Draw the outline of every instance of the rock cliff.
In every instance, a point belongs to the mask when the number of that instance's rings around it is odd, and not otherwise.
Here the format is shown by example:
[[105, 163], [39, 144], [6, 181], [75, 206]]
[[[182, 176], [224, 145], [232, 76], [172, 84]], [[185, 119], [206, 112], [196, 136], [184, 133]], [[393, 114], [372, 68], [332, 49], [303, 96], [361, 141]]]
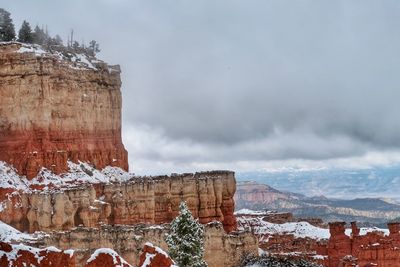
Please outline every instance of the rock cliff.
[[[13, 178], [2, 182], [0, 193], [0, 219], [22, 231], [39, 231], [66, 230], [76, 226], [96, 227], [101, 224], [123, 224], [130, 225], [138, 223], [148, 223], [157, 224], [168, 223], [178, 215], [180, 201], [185, 200], [193, 214], [202, 223], [217, 221], [222, 222], [226, 231], [230, 232], [236, 229], [236, 219], [234, 215], [234, 203], [233, 198], [236, 187], [236, 181], [233, 172], [223, 171], [202, 172], [191, 174], [151, 177], [140, 177], [128, 174], [117, 168], [107, 168], [101, 172], [83, 164], [79, 165], [69, 164], [75, 170], [71, 174], [75, 180], [67, 176], [62, 177], [46, 172], [29, 181], [12, 172], [12, 168], [5, 168], [3, 175], [0, 167], [0, 178], [4, 177]], [[69, 183], [56, 184], [63, 179]]]
[[[168, 248], [164, 240], [165, 234], [168, 233], [169, 225], [142, 225], [138, 224], [133, 226], [125, 226], [117, 225], [113, 227], [104, 225], [97, 229], [92, 228], [78, 227], [68, 231], [52, 232], [44, 236], [40, 241], [46, 246], [54, 246], [62, 249], [71, 248], [75, 250], [74, 254], [76, 258], [77, 266], [83, 266], [96, 248], [101, 247], [110, 248], [114, 250], [128, 262], [134, 266], [139, 266], [141, 253], [142, 248], [149, 242], [166, 251]], [[240, 232], [227, 234], [220, 223], [216, 222], [205, 225], [205, 253], [204, 258], [210, 267], [221, 267], [219, 266], [233, 267], [237, 266], [240, 260], [241, 256], [248, 254], [258, 255], [258, 241], [256, 237], [248, 232]]]
[[77, 55], [46, 52], [35, 46], [29, 46], [18, 43], [2, 43], [0, 49], [0, 161], [8, 162], [18, 169], [19, 174], [33, 178], [43, 166], [57, 173], [68, 170], [67, 160], [91, 162], [98, 168], [102, 168], [106, 166], [117, 166], [128, 170], [127, 153], [121, 141], [121, 110], [120, 71], [119, 66], [110, 66], [97, 60], [89, 61], [84, 55]]

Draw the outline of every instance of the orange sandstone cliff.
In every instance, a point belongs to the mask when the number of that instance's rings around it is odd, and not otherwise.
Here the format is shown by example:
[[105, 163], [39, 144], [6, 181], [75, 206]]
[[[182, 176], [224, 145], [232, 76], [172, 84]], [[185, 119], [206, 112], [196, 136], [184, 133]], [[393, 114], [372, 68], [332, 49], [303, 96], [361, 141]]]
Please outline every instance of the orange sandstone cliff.
[[0, 44], [0, 161], [4, 161], [13, 165], [21, 175], [25, 175], [29, 178], [35, 177], [42, 166], [57, 173], [67, 171], [67, 160], [90, 162], [99, 169], [108, 166], [118, 166], [126, 170], [128, 169], [127, 153], [121, 141], [121, 86], [119, 66], [109, 66], [102, 62], [86, 62], [85, 58], [77, 57], [72, 61], [65, 60], [62, 54], [44, 52], [40, 48], [30, 47], [17, 43]]

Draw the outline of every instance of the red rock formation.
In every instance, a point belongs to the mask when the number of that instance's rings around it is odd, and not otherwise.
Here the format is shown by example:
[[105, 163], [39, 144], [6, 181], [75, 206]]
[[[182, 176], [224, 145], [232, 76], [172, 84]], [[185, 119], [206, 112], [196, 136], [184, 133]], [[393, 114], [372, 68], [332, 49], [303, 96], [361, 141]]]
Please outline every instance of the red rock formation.
[[350, 238], [345, 233], [345, 222], [334, 222], [329, 224], [329, 228], [331, 236], [330, 237], [327, 248], [328, 252], [328, 266], [338, 266], [343, 257], [347, 255], [351, 255], [351, 242]]
[[85, 266], [86, 267], [133, 267], [123, 259], [114, 251], [110, 249], [103, 248], [95, 251], [87, 262]]
[[[194, 216], [199, 219], [201, 223], [207, 223], [213, 221], [222, 221], [225, 231], [230, 232], [236, 229], [236, 219], [233, 214], [234, 208], [233, 196], [235, 192], [235, 178], [233, 172], [225, 171], [214, 171], [180, 175], [157, 177], [132, 177], [132, 181], [117, 183], [107, 183], [76, 185], [72, 187], [68, 183], [64, 188], [39, 191], [17, 191], [16, 187], [13, 192], [7, 190], [0, 202], [1, 207], [0, 214], [0, 220], [22, 231], [37, 231], [66, 230], [76, 226], [96, 227], [100, 224], [125, 224], [130, 225], [140, 223], [160, 224], [169, 222], [178, 215], [180, 201], [185, 200]], [[16, 175], [8, 174], [13, 177], [13, 182], [17, 184], [20, 178]]]
[[146, 243], [144, 247], [143, 248], [141, 256], [140, 254], [140, 259], [139, 266], [142, 267], [170, 267], [174, 265], [174, 263], [172, 259], [161, 249], [157, 247], [150, 243]]
[[384, 233], [377, 231], [373, 232], [369, 232], [364, 235], [360, 235], [360, 231], [355, 222], [352, 222], [352, 229], [353, 233], [350, 238], [344, 235], [344, 223], [330, 223], [331, 236], [329, 240], [327, 248], [328, 260], [324, 265], [328, 267], [346, 266], [383, 266], [400, 267], [400, 251], [399, 247], [400, 243], [400, 236], [399, 232], [400, 228], [400, 223], [392, 223], [388, 224], [390, 235], [385, 237]]
[[75, 267], [75, 256], [70, 253], [66, 253], [65, 251], [61, 251], [54, 248], [39, 249], [27, 246], [21, 245], [13, 245], [2, 242], [0, 242], [0, 266], [8, 266], [23, 267], [27, 266], [48, 267], [54, 266], [55, 267]]
[[110, 67], [103, 63], [94, 68], [79, 66], [66, 60], [62, 60], [58, 55], [40, 52], [35, 53], [33, 49], [24, 47], [19, 43], [0, 45], [0, 161], [5, 161], [15, 166], [21, 175], [26, 175], [30, 178], [34, 177], [43, 166], [59, 173], [67, 170], [67, 160], [92, 162], [98, 169], [110, 165], [128, 169], [127, 154], [121, 140], [121, 111], [120, 72], [118, 67]]
[[281, 213], [276, 212], [272, 213], [267, 213], [264, 217], [263, 219], [264, 221], [274, 223], [281, 224], [289, 222], [293, 222], [294, 220], [293, 214], [288, 212], [283, 212]]

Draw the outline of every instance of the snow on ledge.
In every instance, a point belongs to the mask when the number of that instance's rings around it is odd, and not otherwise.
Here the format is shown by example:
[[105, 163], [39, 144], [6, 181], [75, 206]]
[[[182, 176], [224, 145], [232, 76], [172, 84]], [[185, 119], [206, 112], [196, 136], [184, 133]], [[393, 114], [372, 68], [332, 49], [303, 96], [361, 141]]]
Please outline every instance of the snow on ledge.
[[[330, 239], [330, 233], [329, 229], [314, 226], [307, 222], [291, 222], [280, 224], [271, 223], [263, 220], [263, 216], [255, 217], [248, 217], [242, 216], [237, 218], [239, 230], [245, 230], [249, 228], [252, 228], [255, 234], [261, 236], [265, 235], [284, 234], [293, 234], [297, 238], [309, 238], [317, 240]], [[381, 232], [385, 235], [389, 235], [389, 230], [375, 227], [368, 228], [362, 227], [359, 234], [361, 236], [366, 235], [371, 232]], [[351, 229], [346, 229], [344, 233], [348, 236], [351, 236]]]
[[102, 170], [98, 170], [94, 168], [89, 164], [84, 162], [74, 163], [68, 160], [69, 171], [58, 175], [43, 167], [36, 177], [29, 181], [25, 176], [19, 176], [15, 168], [4, 162], [0, 161], [0, 188], [9, 189], [24, 192], [30, 192], [36, 186], [44, 186], [43, 190], [49, 190], [53, 188], [69, 188], [78, 185], [87, 184], [110, 183], [117, 183], [129, 181], [134, 177], [134, 174], [125, 171], [118, 167], [107, 166]]
[[[22, 46], [15, 52], [20, 53], [33, 53], [37, 57], [44, 57], [42, 56], [52, 57], [60, 61], [66, 62], [71, 69], [88, 70], [98, 70], [96, 64], [101, 64], [105, 62], [94, 57], [91, 57], [87, 55], [80, 53], [67, 52], [63, 53], [56, 51], [51, 52], [43, 49], [40, 45], [36, 44], [31, 44], [16, 42], [11, 42], [10, 44], [14, 43]], [[108, 72], [116, 72], [111, 65]], [[2, 44], [7, 44], [6, 42]]]
[[0, 222], [0, 241], [8, 243], [10, 242], [23, 241], [32, 241], [38, 239], [29, 234], [22, 233], [16, 229], [9, 225], [1, 221]]

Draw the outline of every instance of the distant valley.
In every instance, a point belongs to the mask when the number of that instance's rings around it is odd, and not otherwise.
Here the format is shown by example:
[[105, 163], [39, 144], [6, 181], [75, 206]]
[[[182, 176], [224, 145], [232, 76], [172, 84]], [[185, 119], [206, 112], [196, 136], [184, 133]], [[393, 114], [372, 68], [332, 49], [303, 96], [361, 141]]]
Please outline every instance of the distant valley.
[[291, 212], [297, 217], [301, 218], [316, 217], [321, 218], [325, 221], [358, 221], [360, 225], [385, 227], [386, 223], [400, 217], [400, 205], [395, 202], [377, 198], [365, 198], [345, 199], [329, 198], [322, 196], [309, 197], [302, 194], [281, 191], [262, 183], [254, 182], [242, 182], [237, 183], [237, 191], [235, 196], [236, 206], [237, 210], [245, 208], [255, 210], [275, 210], [283, 212]]
[[395, 166], [373, 167], [366, 169], [321, 169], [313, 170], [287, 169], [276, 171], [258, 171], [237, 173], [237, 179], [240, 181], [255, 181], [263, 184], [267, 184], [281, 191], [286, 191], [298, 193], [308, 196], [318, 196], [323, 195], [329, 198], [349, 199], [358, 198], [384, 198], [388, 201], [400, 202], [400, 165], [393, 165]]

